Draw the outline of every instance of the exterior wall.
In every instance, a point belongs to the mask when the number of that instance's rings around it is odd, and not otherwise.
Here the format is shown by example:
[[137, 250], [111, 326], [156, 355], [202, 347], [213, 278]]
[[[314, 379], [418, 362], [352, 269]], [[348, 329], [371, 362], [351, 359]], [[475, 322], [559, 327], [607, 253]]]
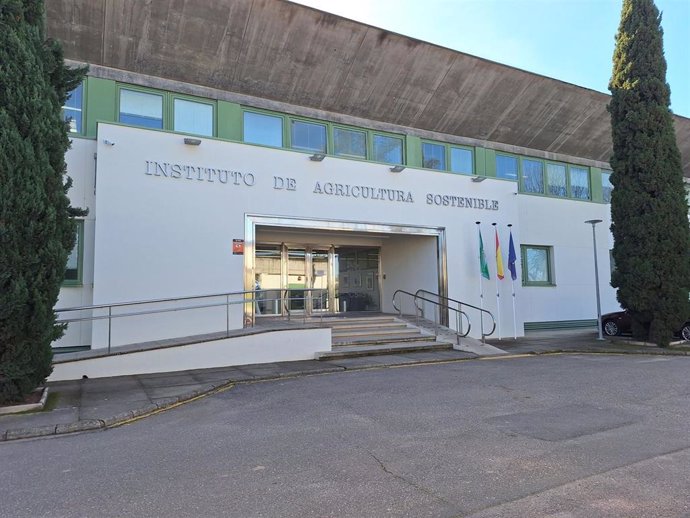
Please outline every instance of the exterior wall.
[[[608, 205], [516, 194], [517, 183], [489, 178], [482, 182], [473, 182], [469, 176], [408, 168], [401, 173], [391, 173], [387, 165], [328, 157], [322, 162], [311, 162], [305, 153], [221, 141], [204, 137], [200, 146], [185, 145], [181, 135], [100, 123], [97, 141], [98, 153], [97, 180], [98, 204], [89, 217], [96, 216], [97, 226], [93, 254], [93, 304], [240, 291], [245, 289], [243, 256], [232, 255], [232, 239], [245, 238], [245, 214], [341, 220], [385, 224], [442, 227], [446, 229], [449, 296], [479, 306], [477, 221], [481, 221], [486, 254], [490, 265], [492, 281], [484, 281], [484, 307], [497, 314], [493, 230], [490, 223], [497, 222], [505, 262], [508, 252], [508, 224], [512, 223], [518, 254], [520, 243], [553, 246], [556, 287], [523, 287], [518, 279], [515, 284], [518, 311], [517, 334], [522, 334], [522, 322], [595, 318], [591, 229], [583, 220], [597, 218], [608, 220]], [[388, 311], [392, 292], [400, 287], [438, 291], [436, 237], [390, 236], [382, 241], [383, 305]], [[136, 324], [130, 319], [118, 319], [112, 330], [114, 344], [223, 330], [226, 326], [224, 308], [217, 314], [209, 310], [205, 316], [170, 313]], [[398, 190], [413, 201], [385, 201], [326, 194], [328, 183]], [[607, 287], [609, 242], [600, 234], [599, 253], [603, 310], [616, 308], [613, 290]], [[502, 336], [513, 334], [509, 275], [506, 261], [506, 279], [499, 283]], [[497, 203], [498, 210], [454, 207], [435, 195], [482, 199], [487, 207]], [[102, 323], [94, 326], [92, 347], [105, 347], [107, 330]], [[231, 309], [230, 328], [243, 327], [241, 305]], [[86, 144], [74, 149], [88, 177]], [[294, 179], [294, 190], [280, 189], [275, 177]], [[197, 168], [188, 174], [182, 167], [188, 165], [203, 169], [200, 181]], [[212, 182], [204, 168], [215, 168]], [[85, 286], [81, 296], [88, 300]], [[479, 333], [476, 322], [472, 334]]]
[[610, 285], [610, 266], [609, 251], [613, 246], [610, 231], [610, 207], [602, 204], [554, 199], [541, 196], [520, 195], [518, 199], [519, 209], [519, 225], [513, 235], [518, 243], [549, 246], [553, 247], [554, 286], [522, 287], [518, 303], [525, 322], [540, 322], [558, 320], [596, 319], [596, 296], [595, 289], [592, 226], [583, 222], [593, 219], [602, 219], [602, 223], [596, 225], [597, 239], [597, 251], [602, 313], [619, 310], [615, 295], [615, 291]]
[[159, 349], [74, 361], [56, 363], [48, 381], [57, 381], [81, 379], [83, 375], [93, 378], [197, 369], [270, 362], [314, 359], [316, 353], [330, 350], [331, 334], [330, 329], [302, 329], [257, 334], [218, 340], [184, 346]]
[[[84, 218], [82, 270], [82, 281], [80, 285], [66, 285], [61, 288], [56, 307], [65, 308], [91, 305], [93, 300], [95, 220], [95, 186], [96, 166], [95, 155], [97, 146], [94, 140], [79, 138], [74, 138], [70, 149], [66, 155], [66, 159], [68, 175], [72, 178], [73, 184], [68, 193], [72, 206], [87, 209], [88, 213]], [[63, 338], [54, 343], [53, 347], [78, 346], [88, 346], [91, 342], [92, 329], [90, 322], [75, 323], [70, 324]], [[58, 315], [63, 318], [79, 318], [78, 314], [72, 312]]]

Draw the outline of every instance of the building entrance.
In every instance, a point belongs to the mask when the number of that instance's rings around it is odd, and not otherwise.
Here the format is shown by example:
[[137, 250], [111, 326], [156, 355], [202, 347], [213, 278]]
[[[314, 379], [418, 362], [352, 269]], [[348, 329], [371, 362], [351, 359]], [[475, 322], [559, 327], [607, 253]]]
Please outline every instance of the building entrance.
[[380, 311], [380, 247], [327, 246], [259, 243], [255, 246], [254, 271], [254, 289], [258, 291], [254, 310], [255, 316], [297, 314], [338, 313], [360, 311]]

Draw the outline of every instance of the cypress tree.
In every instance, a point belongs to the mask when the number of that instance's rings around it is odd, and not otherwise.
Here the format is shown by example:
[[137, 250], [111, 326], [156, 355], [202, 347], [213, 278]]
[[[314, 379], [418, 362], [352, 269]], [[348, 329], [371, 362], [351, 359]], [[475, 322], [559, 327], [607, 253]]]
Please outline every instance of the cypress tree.
[[690, 289], [690, 231], [688, 225], [688, 211], [680, 158], [670, 108], [670, 89], [667, 83], [660, 13], [652, 0], [624, 0], [613, 60], [613, 72], [609, 86], [612, 96], [609, 109], [611, 115], [613, 146], [611, 181], [614, 187], [611, 200], [612, 228], [614, 240], [613, 256], [617, 267], [612, 276], [612, 285], [617, 288], [617, 298], [621, 305], [629, 311], [633, 319], [633, 332], [636, 337], [644, 337], [661, 346], [667, 346], [673, 334], [690, 315], [688, 300]]
[[52, 356], [51, 342], [60, 337], [64, 329], [55, 322], [54, 307], [64, 275], [67, 257], [75, 241], [75, 224], [72, 218], [77, 212], [70, 207], [67, 192], [70, 183], [66, 176], [65, 153], [69, 146], [66, 123], [60, 113], [69, 92], [77, 86], [85, 73], [84, 69], [70, 70], [65, 66], [60, 46], [55, 42], [45, 40], [43, 25], [43, 2], [39, 0], [0, 0], [0, 404], [19, 400], [43, 382], [50, 373]]

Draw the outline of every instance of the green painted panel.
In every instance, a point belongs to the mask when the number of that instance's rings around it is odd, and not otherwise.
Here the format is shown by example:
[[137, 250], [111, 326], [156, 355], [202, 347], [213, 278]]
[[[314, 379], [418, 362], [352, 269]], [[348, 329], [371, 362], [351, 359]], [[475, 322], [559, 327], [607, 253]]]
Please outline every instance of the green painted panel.
[[413, 167], [422, 167], [422, 147], [421, 138], [414, 136], [406, 136], [406, 165]]
[[232, 103], [225, 101], [218, 101], [218, 105], [217, 136], [220, 138], [235, 141], [242, 141], [242, 107], [238, 104]]
[[534, 330], [557, 329], [593, 328], [596, 328], [597, 324], [597, 319], [587, 319], [585, 320], [548, 321], [540, 322], [524, 322], [524, 331]]
[[496, 177], [496, 151], [492, 149], [484, 149], [484, 154], [485, 172], [484, 174], [489, 177]]
[[590, 185], [591, 191], [592, 201], [597, 202], [603, 203], [601, 169], [594, 167], [590, 167]]
[[117, 90], [115, 81], [92, 77], [88, 77], [86, 81], [86, 114], [85, 135], [91, 137], [96, 137], [97, 121], [114, 122], [117, 120], [116, 105]]

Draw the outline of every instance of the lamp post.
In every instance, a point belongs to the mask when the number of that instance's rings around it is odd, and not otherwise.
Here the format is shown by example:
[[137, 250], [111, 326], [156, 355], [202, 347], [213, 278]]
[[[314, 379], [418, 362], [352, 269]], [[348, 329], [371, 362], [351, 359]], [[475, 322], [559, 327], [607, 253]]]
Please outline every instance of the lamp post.
[[597, 256], [596, 237], [595, 228], [596, 224], [603, 222], [601, 219], [594, 219], [585, 221], [586, 224], [592, 224], [592, 229], [594, 256], [595, 282], [596, 291], [597, 311], [598, 340], [603, 340], [601, 322], [601, 316], [600, 293], [599, 287], [598, 264]]

